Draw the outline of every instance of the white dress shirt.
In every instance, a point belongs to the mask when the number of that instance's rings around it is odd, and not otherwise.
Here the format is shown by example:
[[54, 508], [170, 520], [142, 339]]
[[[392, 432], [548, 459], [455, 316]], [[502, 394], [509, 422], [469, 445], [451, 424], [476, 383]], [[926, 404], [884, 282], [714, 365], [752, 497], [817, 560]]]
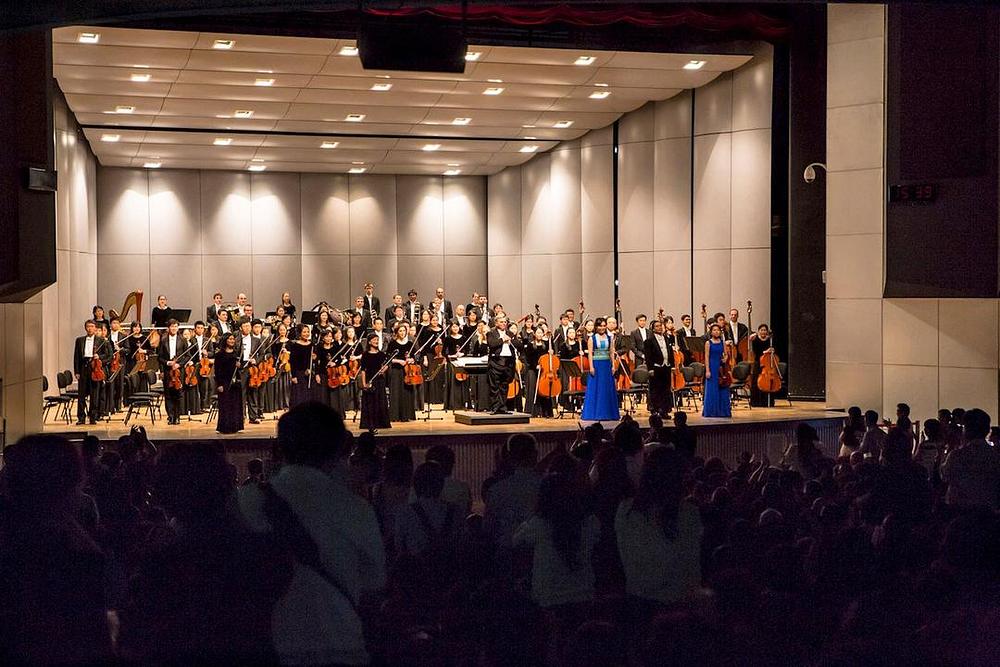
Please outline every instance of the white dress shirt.
[[174, 335], [172, 336], [168, 336], [168, 350], [170, 359], [174, 359], [176, 356], [177, 341], [178, 335]]
[[242, 339], [242, 361], [246, 362], [250, 360], [250, 357], [252, 340], [250, 336], [247, 336]]
[[94, 348], [95, 336], [87, 336], [85, 340], [84, 352], [83, 356], [86, 358], [94, 357]]

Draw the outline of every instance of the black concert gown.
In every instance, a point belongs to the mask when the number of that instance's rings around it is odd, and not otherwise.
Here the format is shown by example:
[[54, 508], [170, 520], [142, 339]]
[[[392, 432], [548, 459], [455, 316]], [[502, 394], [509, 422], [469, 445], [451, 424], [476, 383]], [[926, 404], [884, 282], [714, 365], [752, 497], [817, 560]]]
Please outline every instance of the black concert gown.
[[218, 415], [217, 432], [225, 434], [236, 433], [244, 429], [244, 419], [241, 384], [236, 370], [238, 363], [238, 352], [229, 353], [221, 350], [215, 357], [214, 372], [217, 396]]
[[374, 377], [386, 361], [386, 354], [382, 352], [367, 352], [361, 357], [360, 368], [371, 388], [361, 392], [361, 410], [360, 425], [363, 430], [390, 428], [389, 408], [386, 390], [385, 373], [374, 379]]

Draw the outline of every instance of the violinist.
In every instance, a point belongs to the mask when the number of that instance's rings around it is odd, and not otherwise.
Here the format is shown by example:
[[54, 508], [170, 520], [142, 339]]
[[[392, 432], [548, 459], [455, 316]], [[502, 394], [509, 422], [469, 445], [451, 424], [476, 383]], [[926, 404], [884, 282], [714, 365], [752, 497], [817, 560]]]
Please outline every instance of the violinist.
[[98, 415], [100, 396], [100, 382], [93, 379], [92, 375], [96, 365], [93, 359], [99, 359], [103, 365], [110, 362], [111, 355], [106, 340], [97, 335], [97, 327], [93, 320], [86, 320], [85, 325], [85, 335], [77, 338], [75, 342], [74, 353], [74, 372], [78, 385], [77, 414], [77, 425], [83, 425], [88, 418], [91, 425], [95, 425]]
[[566, 331], [566, 338], [559, 344], [558, 355], [561, 361], [570, 361], [580, 368], [581, 378], [571, 379], [565, 364], [560, 364], [560, 377], [564, 390], [559, 397], [560, 404], [567, 410], [572, 409], [573, 395], [567, 392], [574, 391], [582, 391], [584, 379], [583, 374], [589, 371], [586, 356], [588, 352], [586, 344], [579, 339], [576, 328], [570, 326]]
[[373, 332], [377, 337], [376, 343], [379, 350], [382, 351], [386, 351], [391, 340], [388, 334], [384, 329], [384, 320], [380, 317], [375, 317], [373, 324]]
[[316, 323], [312, 329], [313, 344], [318, 346], [321, 343], [323, 335], [328, 331], [332, 331], [334, 327], [331, 323], [329, 310], [323, 309], [318, 313]]
[[524, 345], [522, 351], [524, 359], [523, 384], [525, 390], [524, 411], [534, 417], [552, 417], [552, 402], [550, 398], [539, 394], [537, 390], [537, 382], [540, 374], [539, 359], [549, 351], [551, 339], [546, 337], [545, 329], [541, 326], [536, 326], [528, 343]]
[[285, 323], [280, 323], [276, 328], [276, 336], [270, 349], [275, 356], [276, 373], [274, 383], [274, 401], [276, 410], [283, 410], [288, 408], [290, 395], [290, 374], [285, 368], [288, 352], [288, 347], [291, 342], [289, 335], [290, 328]]
[[468, 404], [468, 390], [469, 384], [467, 376], [459, 376], [453, 364], [455, 360], [464, 356], [468, 346], [462, 347], [468, 339], [462, 334], [461, 327], [457, 319], [453, 319], [449, 324], [447, 333], [442, 337], [442, 352], [447, 364], [445, 371], [445, 383], [444, 410], [451, 410], [464, 409]]
[[723, 339], [722, 324], [715, 322], [709, 326], [709, 338], [705, 343], [706, 372], [703, 387], [703, 417], [731, 417], [730, 390], [728, 386], [720, 386], [719, 379], [727, 344]]
[[635, 353], [636, 364], [640, 365], [644, 363], [644, 358], [645, 342], [650, 338], [650, 329], [648, 325], [648, 317], [641, 313], [635, 317], [636, 327], [631, 333], [632, 342], [632, 348]]
[[442, 355], [439, 359], [435, 353], [435, 348], [442, 344], [444, 333], [436, 312], [429, 309], [424, 311], [427, 320], [427, 324], [420, 329], [418, 348], [422, 347], [421, 362], [424, 368], [424, 397], [425, 401], [435, 405], [444, 403], [445, 381], [444, 369], [436, 370], [439, 364], [444, 363], [442, 346]]
[[514, 376], [518, 343], [509, 334], [507, 330], [508, 322], [506, 316], [500, 316], [495, 319], [495, 328], [487, 333], [485, 343], [488, 350], [489, 365], [487, 376], [489, 388], [490, 406], [492, 414], [508, 414], [505, 405], [508, 387]]
[[360, 425], [362, 429], [370, 431], [382, 428], [390, 428], [389, 409], [386, 392], [385, 372], [380, 373], [387, 359], [387, 355], [379, 347], [380, 338], [374, 333], [370, 333], [367, 338], [367, 348], [361, 359], [359, 375], [359, 381], [361, 388]]
[[364, 341], [358, 336], [361, 326], [357, 327], [350, 325], [345, 328], [344, 338], [346, 361], [351, 369], [351, 381], [347, 386], [347, 409], [354, 410], [360, 410], [360, 405], [358, 394], [358, 385], [355, 381], [362, 356], [364, 352]]
[[297, 335], [295, 340], [288, 344], [290, 372], [290, 396], [289, 407], [293, 408], [302, 403], [308, 402], [314, 394], [318, 394], [319, 390], [313, 390], [316, 380], [311, 375], [311, 371], [314, 367], [314, 361], [317, 356], [312, 343], [311, 331], [308, 325], [300, 324], [296, 330]]
[[390, 421], [411, 421], [415, 419], [415, 396], [414, 387], [405, 383], [405, 364], [415, 363], [412, 354], [416, 344], [409, 336], [409, 326], [403, 322], [395, 328], [395, 338], [388, 344], [387, 353], [391, 356], [395, 354], [386, 373], [388, 377], [387, 382], [389, 390], [389, 415]]
[[199, 320], [195, 322], [193, 334], [190, 342], [196, 348], [189, 354], [189, 364], [196, 366], [198, 370], [198, 384], [185, 390], [192, 394], [192, 404], [195, 414], [202, 412], [207, 412], [210, 406], [213, 389], [210, 385], [211, 374], [207, 376], [202, 376], [200, 370], [204, 358], [209, 364], [213, 363], [215, 352], [215, 347], [206, 333], [205, 323]]
[[758, 386], [758, 379], [763, 369], [761, 365], [761, 358], [764, 353], [769, 350], [773, 351], [773, 336], [767, 324], [762, 323], [758, 327], [755, 335], [750, 338], [750, 345], [753, 360], [751, 376], [749, 380], [750, 384], [750, 398], [752, 407], [769, 407], [771, 403], [771, 395], [760, 390]]
[[[676, 344], [676, 340], [672, 332], [667, 332], [665, 322], [659, 318], [653, 321], [653, 332], [644, 342], [644, 359], [649, 372], [648, 389], [648, 406], [650, 413], [665, 416], [670, 414], [673, 404], [672, 384], [671, 371], [674, 365], [673, 354]], [[668, 318], [671, 328], [673, 323], [672, 319]]]
[[242, 387], [238, 377], [238, 368], [240, 364], [239, 352], [236, 335], [231, 332], [222, 336], [221, 343], [215, 357], [214, 370], [214, 382], [217, 395], [218, 415], [217, 432], [225, 434], [235, 433], [243, 430], [243, 414]]
[[[176, 360], [185, 353], [188, 347], [183, 338], [178, 332], [178, 321], [170, 318], [167, 322], [167, 331], [161, 338], [158, 353], [161, 366], [164, 391], [164, 401], [166, 406], [169, 426], [179, 424], [181, 408], [183, 381], [183, 368], [184, 360]], [[174, 371], [180, 374], [181, 387], [173, 386]]]
[[329, 373], [335, 369], [342, 368], [346, 371], [345, 347], [342, 332], [339, 328], [324, 334], [321, 345], [317, 350], [317, 359], [315, 367], [315, 371], [320, 378], [316, 395], [320, 397], [320, 401], [329, 404], [343, 419], [345, 417], [349, 386], [339, 384], [339, 379], [336, 387], [329, 387], [328, 379]]
[[126, 335], [121, 326], [120, 318], [112, 317], [109, 321], [109, 330], [108, 339], [111, 350], [112, 359], [109, 365], [108, 382], [106, 394], [106, 412], [111, 413], [121, 410], [124, 396], [125, 380], [125, 358], [127, 351], [125, 345]]
[[[244, 400], [249, 422], [253, 424], [259, 423], [263, 416], [260, 387], [250, 387], [251, 374], [255, 374], [261, 355], [261, 340], [262, 323], [258, 320], [243, 320], [240, 325], [240, 335], [237, 341], [240, 353], [241, 369], [241, 382]], [[250, 373], [252, 368], [255, 373]]]
[[574, 327], [571, 321], [569, 311], [565, 311], [560, 315], [559, 322], [554, 331], [552, 340], [553, 344], [557, 351], [561, 352], [562, 345], [568, 340], [568, 331]]

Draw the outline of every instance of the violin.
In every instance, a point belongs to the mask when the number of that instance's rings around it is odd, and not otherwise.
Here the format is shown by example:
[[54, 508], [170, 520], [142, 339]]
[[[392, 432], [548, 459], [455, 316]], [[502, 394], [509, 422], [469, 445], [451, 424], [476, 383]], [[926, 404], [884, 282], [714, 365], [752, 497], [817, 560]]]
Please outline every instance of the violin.
[[326, 373], [327, 377], [326, 382], [326, 386], [332, 390], [341, 386], [339, 370], [343, 368], [342, 366], [333, 366], [331, 365], [326, 367]]
[[523, 365], [520, 359], [516, 359], [515, 366], [516, 373], [512, 380], [508, 385], [507, 398], [509, 400], [515, 399], [521, 392], [521, 387], [522, 383], [521, 376]]
[[121, 350], [116, 349], [111, 361], [111, 366], [110, 366], [112, 375], [117, 375], [121, 368]]
[[106, 374], [104, 370], [103, 361], [96, 355], [91, 358], [91, 381], [100, 382], [106, 380]]
[[736, 350], [734, 345], [724, 343], [723, 353], [719, 368], [718, 385], [722, 388], [728, 388], [733, 384], [734, 380], [732, 370], [736, 363]]
[[257, 365], [250, 365], [248, 371], [249, 376], [248, 385], [252, 388], [258, 388], [264, 383], [263, 373], [261, 369], [259, 369]]
[[139, 347], [134, 356], [136, 363], [134, 370], [134, 372], [145, 372], [147, 368], [147, 353], [145, 349]]
[[411, 386], [421, 385], [423, 382], [423, 370], [421, 365], [416, 363], [407, 363], [404, 367], [404, 384]]
[[208, 377], [211, 373], [212, 364], [212, 360], [206, 357], [202, 357], [199, 363], [199, 375], [202, 377]]
[[181, 375], [180, 367], [172, 367], [169, 372], [168, 388], [179, 391], [183, 386]]
[[[630, 389], [632, 385], [632, 374], [634, 370], [634, 363], [627, 352], [624, 354], [616, 355], [618, 360], [615, 376], [615, 383], [617, 391], [625, 391]], [[620, 322], [621, 316], [621, 312], [620, 299], [615, 299], [615, 311]], [[615, 340], [618, 335], [616, 331], [616, 335], [610, 336], [609, 344], [613, 347], [615, 346]], [[615, 352], [612, 348], [611, 353]]]
[[582, 374], [578, 377], [571, 377], [569, 380], [569, 391], [578, 392], [584, 390], [583, 378], [585, 374], [589, 374], [591, 369], [590, 359], [586, 354], [582, 343], [579, 343], [578, 353], [573, 359]]
[[[677, 391], [684, 388], [686, 381], [682, 368], [684, 364], [684, 356], [677, 345], [675, 344], [670, 352], [672, 356], [673, 364], [671, 371], [671, 385], [672, 391]], [[664, 322], [665, 318], [664, 310], [661, 306], [658, 311], [658, 321]], [[674, 334], [674, 339], [676, 342], [676, 334]]]
[[197, 386], [199, 379], [199, 368], [193, 365], [185, 366], [185, 373], [184, 384], [188, 386]]
[[278, 355], [278, 366], [282, 372], [287, 373], [291, 371], [290, 364], [290, 352], [286, 347], [282, 347]]
[[778, 356], [772, 347], [762, 353], [759, 361], [761, 369], [760, 373], [757, 379], [757, 386], [759, 390], [765, 393], [775, 393], [781, 390], [783, 384], [783, 380], [778, 365], [779, 361]]

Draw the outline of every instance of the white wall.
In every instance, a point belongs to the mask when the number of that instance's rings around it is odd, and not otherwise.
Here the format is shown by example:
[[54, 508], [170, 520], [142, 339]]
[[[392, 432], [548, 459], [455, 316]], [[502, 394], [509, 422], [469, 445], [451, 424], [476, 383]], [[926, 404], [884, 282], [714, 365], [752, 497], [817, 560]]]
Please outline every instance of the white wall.
[[917, 420], [933, 417], [939, 408], [981, 407], [997, 419], [1000, 348], [1000, 312], [996, 299], [883, 299], [884, 194], [885, 7], [877, 4], [853, 5], [835, 4], [828, 7], [827, 212], [827, 404], [832, 407], [862, 406], [893, 414], [897, 402], [909, 403]]
[[[645, 106], [622, 117], [619, 124], [618, 191], [620, 298], [628, 326], [637, 312], [654, 313], [659, 306], [678, 317], [706, 302], [712, 312], [736, 305], [743, 311], [748, 297], [754, 300], [755, 323], [770, 318], [770, 145], [772, 61], [771, 47], [762, 46], [750, 63], [694, 91]], [[527, 312], [538, 302], [543, 312], [552, 313], [574, 305], [583, 296], [592, 315], [612, 312], [614, 259], [612, 170], [614, 157], [610, 126], [588, 134], [489, 178], [490, 295], [516, 313]], [[694, 181], [694, 232], [692, 236], [692, 177]]]
[[143, 321], [147, 323], [157, 294], [165, 294], [173, 308], [192, 308], [192, 319], [200, 319], [216, 290], [232, 302], [238, 292], [245, 292], [260, 314], [275, 307], [283, 291], [290, 291], [294, 303], [308, 308], [323, 299], [341, 308], [351, 305], [367, 280], [376, 283], [376, 292], [386, 306], [396, 290], [417, 289], [421, 302], [428, 303], [437, 286], [444, 286], [449, 297], [457, 301], [486, 286], [486, 222], [485, 179], [481, 177], [451, 177], [269, 173], [101, 168], [98, 174], [98, 222], [97, 297], [104, 306], [119, 308], [127, 292], [144, 289]]

